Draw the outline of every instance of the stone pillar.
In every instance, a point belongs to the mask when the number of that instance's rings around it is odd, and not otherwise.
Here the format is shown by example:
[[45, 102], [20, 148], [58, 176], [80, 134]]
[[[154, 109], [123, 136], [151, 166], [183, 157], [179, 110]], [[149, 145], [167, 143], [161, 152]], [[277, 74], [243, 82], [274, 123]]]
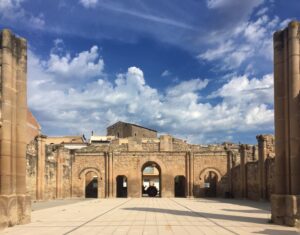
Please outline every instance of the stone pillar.
[[185, 163], [186, 167], [186, 194], [188, 198], [190, 195], [190, 152], [186, 152], [185, 161], [186, 165]]
[[25, 39], [16, 37], [9, 30], [5, 29], [0, 34], [0, 116], [1, 120], [0, 139], [0, 229], [17, 224], [26, 223], [30, 221], [31, 206], [30, 197], [26, 195], [26, 146], [27, 104], [27, 90], [26, 85], [27, 63], [27, 44]]
[[190, 178], [189, 176], [190, 180], [190, 193], [189, 197], [194, 197], [194, 156], [193, 152], [189, 152], [190, 154], [189, 163], [190, 171], [189, 169]]
[[276, 154], [275, 161], [275, 194], [273, 194], [271, 199], [272, 207], [272, 222], [279, 224], [284, 224], [292, 226], [299, 224], [300, 214], [300, 134], [300, 108], [299, 104], [300, 78], [299, 66], [300, 66], [299, 56], [300, 52], [299, 47], [300, 42], [299, 37], [300, 27], [300, 23], [293, 20], [285, 30], [274, 33], [274, 79], [275, 107], [275, 150]]
[[105, 196], [106, 198], [109, 197], [109, 153], [107, 152], [105, 152], [105, 181], [104, 179], [105, 183]]
[[113, 152], [110, 152], [108, 158], [109, 158], [108, 161], [108, 169], [109, 185], [109, 195], [107, 196], [112, 197], [113, 197], [113, 182], [114, 184], [113, 175]]
[[41, 135], [37, 137], [38, 146], [38, 150], [37, 169], [37, 176], [36, 178], [37, 182], [36, 183], [37, 187], [36, 196], [37, 200], [43, 200], [44, 198], [45, 177], [45, 156], [46, 152], [45, 147], [45, 142], [46, 136]]
[[240, 180], [241, 196], [242, 198], [246, 198], [247, 196], [247, 175], [246, 177], [247, 171], [246, 167], [247, 159], [247, 154], [246, 152], [247, 146], [243, 144], [241, 145], [240, 146]]
[[265, 161], [267, 157], [266, 150], [266, 138], [262, 135], [260, 135], [256, 137], [258, 142], [258, 157], [259, 155], [258, 164], [258, 173], [259, 185], [260, 199], [266, 199], [266, 191], [267, 189], [266, 180]]
[[63, 172], [64, 154], [64, 150], [63, 146], [60, 146], [57, 150], [57, 158], [56, 175], [56, 198], [60, 199], [64, 196], [62, 196], [63, 178]]
[[233, 153], [230, 149], [226, 148], [227, 152], [227, 164], [228, 180], [228, 188], [227, 192], [229, 192], [228, 197], [232, 197], [230, 196], [233, 195], [232, 178], [233, 158]]

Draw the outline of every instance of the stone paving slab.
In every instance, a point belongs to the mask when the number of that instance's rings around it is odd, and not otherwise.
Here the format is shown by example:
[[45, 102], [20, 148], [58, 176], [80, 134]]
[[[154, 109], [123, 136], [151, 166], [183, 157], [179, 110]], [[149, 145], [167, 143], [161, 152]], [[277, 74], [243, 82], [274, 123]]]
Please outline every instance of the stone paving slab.
[[251, 201], [194, 199], [178, 198], [130, 198], [128, 199], [100, 199], [83, 201], [70, 204], [70, 202], [62, 203], [55, 206], [55, 202], [51, 202], [54, 207], [49, 208], [48, 206], [32, 212], [32, 223], [13, 227], [7, 229], [0, 234], [15, 235], [35, 235], [84, 234], [92, 235], [95, 234], [147, 234], [151, 235], [160, 234], [177, 234], [181, 235], [188, 234], [216, 234], [220, 235], [233, 234], [261, 234], [300, 235], [299, 229], [275, 225], [268, 223], [270, 217], [269, 204], [260, 202], [256, 203]]

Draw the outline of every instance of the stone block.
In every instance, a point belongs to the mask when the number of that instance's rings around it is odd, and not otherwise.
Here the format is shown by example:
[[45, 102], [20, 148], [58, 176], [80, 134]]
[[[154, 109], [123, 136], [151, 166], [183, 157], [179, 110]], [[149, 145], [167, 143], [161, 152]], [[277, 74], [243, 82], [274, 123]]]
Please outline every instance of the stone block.
[[299, 226], [300, 213], [299, 208], [300, 196], [296, 195], [272, 195], [271, 199], [272, 211], [272, 219], [273, 223], [278, 224], [292, 226]]

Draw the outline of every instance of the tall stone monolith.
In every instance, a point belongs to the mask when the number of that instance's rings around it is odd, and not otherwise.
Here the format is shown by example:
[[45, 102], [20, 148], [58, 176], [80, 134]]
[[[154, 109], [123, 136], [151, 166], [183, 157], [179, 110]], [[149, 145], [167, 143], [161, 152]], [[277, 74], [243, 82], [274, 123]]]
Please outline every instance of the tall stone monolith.
[[275, 150], [276, 154], [275, 163], [275, 194], [273, 194], [271, 199], [272, 207], [272, 222], [279, 224], [284, 224], [294, 226], [299, 225], [300, 213], [300, 104], [299, 100], [300, 84], [300, 62], [299, 60], [300, 52], [299, 48], [300, 42], [299, 38], [300, 34], [300, 23], [295, 21], [291, 21], [287, 28], [274, 34], [274, 76], [275, 118]]
[[9, 30], [5, 29], [0, 32], [0, 124], [0, 213], [0, 229], [17, 224], [27, 223], [30, 221], [31, 205], [30, 197], [26, 195], [26, 136], [27, 114], [27, 89], [26, 85], [27, 69], [27, 43], [25, 39], [16, 36]]

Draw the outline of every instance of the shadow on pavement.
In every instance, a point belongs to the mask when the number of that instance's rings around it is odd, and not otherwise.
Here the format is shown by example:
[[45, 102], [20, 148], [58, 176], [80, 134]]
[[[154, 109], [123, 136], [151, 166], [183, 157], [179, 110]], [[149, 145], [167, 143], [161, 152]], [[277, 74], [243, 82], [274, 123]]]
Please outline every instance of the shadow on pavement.
[[270, 212], [265, 210], [258, 209], [248, 210], [243, 210], [227, 209], [222, 209], [223, 211], [234, 212], [244, 213], [249, 214], [249, 213], [252, 214], [266, 214], [266, 215], [270, 214]]
[[195, 202], [210, 203], [217, 203], [215, 202], [230, 204], [242, 206], [246, 206], [262, 210], [270, 211], [271, 209], [271, 207], [270, 202], [266, 201], [257, 201], [246, 199], [233, 199], [215, 198], [212, 199], [208, 198], [203, 199], [197, 198], [194, 199]]
[[246, 222], [260, 224], [267, 224], [268, 220], [266, 219], [261, 218], [257, 218], [242, 216], [228, 215], [220, 214], [216, 214], [204, 212], [183, 211], [179, 210], [165, 209], [156, 208], [138, 207], [133, 207], [131, 208], [122, 208], [125, 210], [140, 211], [151, 212], [167, 214], [177, 215], [181, 216], [200, 217], [208, 219], [217, 219], [235, 221]]

